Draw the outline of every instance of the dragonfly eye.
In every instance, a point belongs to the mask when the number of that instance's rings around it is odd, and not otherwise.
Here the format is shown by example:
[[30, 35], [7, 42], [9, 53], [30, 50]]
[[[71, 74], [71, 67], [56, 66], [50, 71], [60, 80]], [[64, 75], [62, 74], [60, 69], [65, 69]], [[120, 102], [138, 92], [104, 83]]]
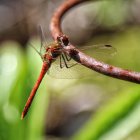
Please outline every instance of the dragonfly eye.
[[61, 35], [57, 37], [57, 41], [64, 47], [68, 46], [69, 42], [68, 37], [65, 35]]

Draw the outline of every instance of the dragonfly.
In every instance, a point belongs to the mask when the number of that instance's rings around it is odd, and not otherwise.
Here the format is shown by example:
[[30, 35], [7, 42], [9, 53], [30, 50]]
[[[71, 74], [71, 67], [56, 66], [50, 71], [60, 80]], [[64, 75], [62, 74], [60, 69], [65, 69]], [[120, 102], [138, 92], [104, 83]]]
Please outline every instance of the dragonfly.
[[[64, 76], [61, 77], [61, 73], [60, 76], [56, 73], [62, 72], [62, 75], [64, 75], [65, 75], [62, 69], [66, 69], [69, 71], [74, 68], [78, 65], [81, 65], [77, 63], [70, 57], [64, 52], [64, 46], [65, 48], [68, 44], [69, 46], [69, 42], [66, 36], [61, 37], [56, 41], [48, 44], [46, 41], [45, 35], [41, 26], [39, 26], [39, 31], [41, 35], [41, 44], [40, 51], [39, 51], [32, 45], [31, 45], [36, 51], [40, 56], [43, 62], [42, 68], [38, 78], [35, 84], [32, 89], [30, 94], [28, 98], [22, 113], [21, 115], [21, 119], [23, 119], [26, 115], [30, 107], [38, 89], [43, 78], [47, 72], [52, 76], [55, 77], [54, 75], [56, 74], [57, 75], [56, 78], [60, 78], [64, 78], [62, 77]], [[101, 50], [109, 50], [111, 54], [115, 52], [116, 52], [116, 48], [115, 50], [111, 45], [96, 45], [98, 46], [94, 46], [95, 51], [96, 50], [100, 49]], [[84, 49], [82, 50], [87, 50], [92, 48], [92, 46]], [[67, 74], [66, 74], [65, 78], [69, 78]], [[78, 73], [82, 70], [80, 68], [80, 70]], [[72, 76], [72, 78], [76, 78], [74, 77]], [[81, 75], [83, 76], [82, 73]]]

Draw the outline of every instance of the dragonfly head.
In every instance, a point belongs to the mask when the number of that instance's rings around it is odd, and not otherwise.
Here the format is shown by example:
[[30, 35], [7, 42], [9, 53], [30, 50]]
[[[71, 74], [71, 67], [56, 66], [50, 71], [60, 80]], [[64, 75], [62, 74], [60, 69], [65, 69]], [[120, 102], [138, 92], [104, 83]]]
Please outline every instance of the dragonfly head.
[[63, 47], [65, 47], [69, 45], [69, 40], [67, 36], [65, 35], [61, 35], [57, 37], [57, 42]]

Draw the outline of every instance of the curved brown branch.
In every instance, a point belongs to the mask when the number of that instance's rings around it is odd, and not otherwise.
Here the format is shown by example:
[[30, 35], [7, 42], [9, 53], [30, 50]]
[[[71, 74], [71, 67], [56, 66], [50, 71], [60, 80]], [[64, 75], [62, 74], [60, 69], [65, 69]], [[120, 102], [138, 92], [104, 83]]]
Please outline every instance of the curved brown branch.
[[78, 4], [84, 2], [88, 0], [68, 0], [62, 4], [55, 12], [52, 17], [50, 25], [50, 28], [52, 36], [56, 41], [57, 37], [58, 36], [62, 34], [63, 34], [61, 30], [61, 26], [60, 28], [61, 21], [60, 21], [63, 15], [71, 8], [72, 8]]
[[[106, 75], [116, 78], [124, 80], [129, 81], [136, 83], [140, 83], [140, 73], [138, 72], [127, 70], [106, 64], [88, 56], [81, 52], [77, 49], [71, 44], [66, 47], [65, 48], [66, 53], [76, 61], [81, 64], [93, 70], [103, 74]], [[64, 34], [62, 33], [60, 25], [62, 16], [64, 15], [66, 11], [67, 11], [74, 6], [82, 2], [86, 1], [88, 0], [68, 0], [62, 4], [56, 11], [53, 16], [51, 21], [50, 28], [52, 35], [55, 40], [60, 36]]]

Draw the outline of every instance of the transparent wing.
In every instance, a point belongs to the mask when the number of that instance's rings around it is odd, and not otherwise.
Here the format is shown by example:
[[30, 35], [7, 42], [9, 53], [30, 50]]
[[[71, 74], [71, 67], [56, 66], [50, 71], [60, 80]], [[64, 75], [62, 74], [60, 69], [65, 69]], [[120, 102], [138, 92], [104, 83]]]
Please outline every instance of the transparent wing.
[[39, 25], [38, 28], [38, 30], [40, 37], [41, 42], [40, 47], [40, 54], [44, 54], [46, 52], [46, 48], [48, 43], [47, 44], [47, 39], [45, 38], [45, 34], [41, 25]]
[[91, 74], [95, 74], [97, 72], [94, 72], [91, 70], [85, 67], [80, 64], [76, 63], [75, 61], [71, 59], [71, 60], [66, 62], [69, 67], [70, 65], [70, 68], [66, 68], [65, 64], [63, 61], [62, 64], [63, 68], [60, 68], [60, 58], [61, 57], [57, 58], [55, 62], [53, 62], [48, 72], [48, 74], [52, 77], [60, 79], [75, 79], [84, 78], [88, 78]]
[[111, 45], [105, 44], [97, 44], [99, 45], [95, 45], [80, 47], [79, 49], [86, 54], [97, 59], [101, 61], [105, 61], [113, 57], [117, 52], [116, 48], [112, 47]]
[[[64, 79], [75, 79], [84, 78], [88, 77], [92, 75], [98, 77], [96, 76], [100, 74], [97, 74], [97, 73], [93, 71], [88, 68], [84, 67], [83, 65], [79, 64], [72, 59], [70, 61], [66, 61], [67, 65], [71, 68], [66, 68], [64, 61], [61, 62], [63, 64], [61, 64], [63, 68], [60, 67], [60, 56], [59, 59], [58, 57], [54, 63], [53, 63], [48, 72], [49, 75], [55, 78]], [[101, 61], [105, 61], [110, 58], [116, 54], [116, 49], [113, 47], [109, 45], [99, 44], [101, 45], [96, 45], [88, 46], [80, 48], [80, 50], [89, 55]]]

